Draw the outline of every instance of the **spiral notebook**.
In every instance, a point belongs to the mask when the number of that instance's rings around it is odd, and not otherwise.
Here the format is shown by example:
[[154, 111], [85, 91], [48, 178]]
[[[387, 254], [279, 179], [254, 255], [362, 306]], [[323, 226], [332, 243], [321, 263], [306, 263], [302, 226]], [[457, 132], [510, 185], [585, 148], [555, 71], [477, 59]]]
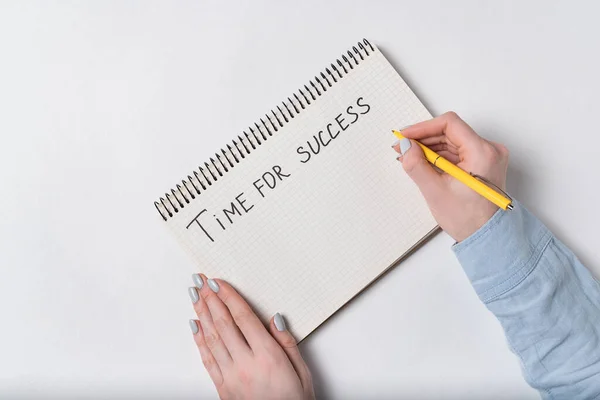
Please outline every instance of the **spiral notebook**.
[[347, 51], [302, 87], [254, 123], [154, 203], [156, 209], [174, 235], [196, 263], [198, 272], [227, 280], [245, 297], [265, 323], [276, 311], [283, 314], [292, 333], [301, 340], [436, 230], [436, 224], [417, 188], [403, 171], [391, 146], [395, 140], [391, 130], [430, 118], [430, 114], [378, 49], [366, 39]]

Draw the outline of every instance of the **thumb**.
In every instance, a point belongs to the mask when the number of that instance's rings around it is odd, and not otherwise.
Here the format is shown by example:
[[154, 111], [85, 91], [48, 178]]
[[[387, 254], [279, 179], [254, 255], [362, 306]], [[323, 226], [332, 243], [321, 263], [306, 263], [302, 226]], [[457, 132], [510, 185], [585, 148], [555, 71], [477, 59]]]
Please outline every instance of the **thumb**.
[[285, 352], [297, 373], [305, 390], [312, 390], [312, 380], [310, 372], [300, 352], [295, 339], [288, 330], [285, 322], [280, 313], [276, 313], [269, 323], [269, 329], [271, 334]]
[[424, 196], [427, 200], [432, 199], [437, 195], [443, 187], [444, 182], [441, 176], [427, 160], [421, 148], [418, 143], [407, 138], [403, 138], [400, 142], [400, 150], [401, 156], [397, 158], [402, 162], [403, 168], [408, 175], [416, 184]]

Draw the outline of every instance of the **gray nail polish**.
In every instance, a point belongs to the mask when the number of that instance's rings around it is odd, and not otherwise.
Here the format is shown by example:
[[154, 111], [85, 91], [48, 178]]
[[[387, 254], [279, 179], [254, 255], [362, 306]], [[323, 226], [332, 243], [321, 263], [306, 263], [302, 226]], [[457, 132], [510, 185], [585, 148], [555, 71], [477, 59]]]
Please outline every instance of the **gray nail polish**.
[[192, 279], [195, 285], [198, 289], [200, 289], [202, 288], [204, 283], [202, 279], [199, 274], [193, 274], [192, 277]]
[[216, 281], [212, 279], [208, 279], [207, 281], [208, 285], [213, 292], [218, 293], [219, 289], [219, 286]]
[[196, 320], [190, 319], [189, 322], [190, 327], [192, 332], [194, 335], [198, 333], [199, 331], [199, 329]]
[[276, 313], [274, 316], [274, 323], [277, 330], [281, 332], [287, 330], [286, 325], [284, 320], [280, 313]]
[[402, 131], [412, 126], [413, 125], [408, 125], [406, 126], [405, 126], [399, 129], [399, 131]]
[[199, 299], [198, 293], [195, 287], [189, 287], [188, 290], [189, 295], [193, 303], [195, 304]]
[[409, 139], [405, 138], [402, 138], [400, 142], [400, 151], [403, 156], [411, 147], [411, 143]]

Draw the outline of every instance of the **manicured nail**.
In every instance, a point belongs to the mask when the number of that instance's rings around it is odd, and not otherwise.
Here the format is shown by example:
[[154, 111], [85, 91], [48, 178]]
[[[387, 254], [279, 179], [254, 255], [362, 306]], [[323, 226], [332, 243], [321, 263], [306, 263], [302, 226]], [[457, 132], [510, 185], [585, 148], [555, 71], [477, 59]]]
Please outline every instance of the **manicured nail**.
[[402, 131], [412, 126], [413, 125], [408, 125], [406, 126], [405, 126], [399, 129], [399, 131]]
[[280, 313], [276, 313], [274, 316], [274, 323], [277, 330], [281, 332], [286, 330], [286, 325], [284, 320]]
[[200, 275], [198, 274], [193, 274], [192, 277], [192, 279], [195, 285], [198, 289], [200, 289], [202, 288], [204, 283]]
[[403, 156], [400, 156], [396, 158], [397, 160], [398, 161], [402, 162], [403, 160]]
[[398, 140], [394, 142], [391, 147], [394, 148], [394, 147], [399, 145], [400, 144], [400, 140]]
[[190, 319], [189, 322], [190, 327], [192, 332], [194, 335], [198, 333], [199, 331], [199, 329], [196, 320], [192, 319]]
[[199, 300], [199, 298], [198, 293], [195, 287], [189, 287], [188, 292], [191, 299], [194, 304]]
[[411, 147], [411, 141], [407, 138], [402, 138], [400, 142], [400, 151], [403, 156]]
[[219, 289], [219, 286], [216, 281], [212, 279], [208, 279], [207, 281], [208, 285], [213, 292], [218, 293]]

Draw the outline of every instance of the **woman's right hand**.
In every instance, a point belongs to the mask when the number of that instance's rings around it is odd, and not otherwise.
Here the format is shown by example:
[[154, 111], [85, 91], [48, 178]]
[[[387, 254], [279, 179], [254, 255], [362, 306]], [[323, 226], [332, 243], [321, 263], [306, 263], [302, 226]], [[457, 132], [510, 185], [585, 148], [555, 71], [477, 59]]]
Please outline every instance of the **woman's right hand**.
[[425, 159], [423, 151], [413, 140], [417, 140], [464, 170], [482, 176], [505, 191], [508, 151], [503, 145], [488, 141], [477, 135], [475, 131], [454, 112], [448, 112], [439, 117], [413, 125], [402, 130], [402, 134], [408, 139], [403, 139], [392, 147], [401, 154], [399, 158], [404, 169], [417, 185], [424, 197], [434, 217], [442, 229], [459, 242], [465, 239], [475, 232], [489, 220], [498, 209], [498, 207], [449, 175], [439, 172]]

